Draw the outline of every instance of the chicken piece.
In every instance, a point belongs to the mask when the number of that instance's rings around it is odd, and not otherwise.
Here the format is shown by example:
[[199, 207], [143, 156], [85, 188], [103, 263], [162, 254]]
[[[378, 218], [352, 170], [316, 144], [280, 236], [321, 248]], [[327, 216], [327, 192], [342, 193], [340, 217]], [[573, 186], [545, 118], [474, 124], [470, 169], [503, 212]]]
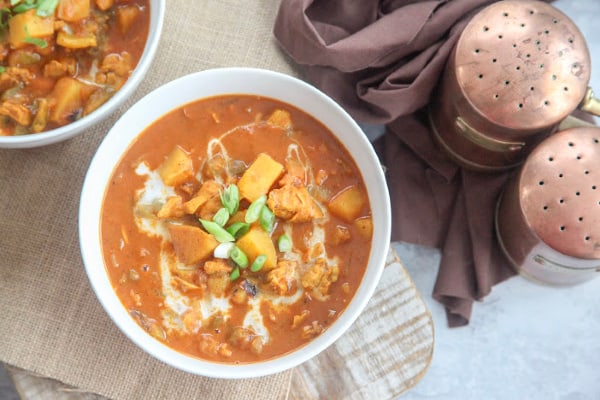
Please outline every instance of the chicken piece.
[[304, 273], [301, 279], [301, 283], [304, 288], [311, 291], [318, 299], [325, 299], [328, 294], [331, 284], [337, 281], [339, 276], [339, 267], [336, 265], [329, 266], [324, 258], [320, 258]]
[[334, 231], [333, 240], [333, 244], [337, 245], [342, 244], [348, 242], [351, 238], [351, 234], [349, 228], [343, 225], [337, 225]]
[[243, 350], [249, 350], [255, 354], [259, 354], [262, 352], [262, 348], [263, 342], [261, 336], [257, 335], [253, 330], [239, 326], [234, 328], [228, 340], [230, 344]]
[[222, 271], [218, 271], [208, 276], [207, 285], [209, 290], [214, 296], [219, 297], [223, 297], [226, 291], [229, 286], [231, 281], [230, 282], [229, 272]]
[[0, 105], [0, 115], [9, 117], [19, 124], [23, 126], [29, 126], [32, 121], [32, 116], [30, 110], [25, 106], [21, 104], [14, 103], [6, 101]]
[[128, 76], [130, 72], [133, 68], [132, 58], [130, 53], [126, 52], [123, 52], [119, 54], [113, 53], [106, 55], [102, 61], [100, 68], [101, 72], [113, 72], [122, 77], [124, 76]]
[[27, 69], [23, 68], [13, 67], [7, 67], [4, 72], [0, 74], [0, 91], [4, 91], [22, 82], [23, 84], [28, 85], [29, 83], [34, 77], [33, 73]]
[[220, 259], [216, 259], [214, 260], [209, 260], [204, 263], [204, 270], [206, 274], [211, 275], [224, 272], [229, 274], [232, 270], [231, 265], [224, 260]]
[[37, 103], [37, 110], [31, 126], [33, 132], [40, 132], [44, 130], [47, 124], [49, 113], [49, 102], [44, 98], [40, 98]]
[[112, 7], [114, 3], [114, 0], [95, 0], [95, 3], [98, 8], [103, 11], [105, 11]]
[[305, 309], [299, 314], [293, 316], [292, 329], [296, 328], [305, 321], [310, 314], [310, 310]]
[[195, 214], [198, 209], [212, 197], [219, 194], [221, 189], [222, 188], [220, 184], [213, 180], [206, 180], [202, 185], [196, 194], [189, 200], [183, 204], [183, 209], [185, 213], [190, 214]]
[[141, 13], [140, 8], [136, 5], [129, 5], [116, 8], [115, 13], [116, 13], [117, 23], [121, 34], [124, 36], [129, 32]]
[[167, 201], [161, 208], [157, 213], [157, 217], [161, 219], [177, 218], [181, 218], [184, 214], [181, 196], [172, 196], [167, 199]]
[[306, 176], [306, 170], [302, 164], [296, 159], [286, 159], [285, 164], [285, 169], [286, 173], [279, 181], [280, 186], [284, 186], [289, 184], [297, 186], [301, 186], [306, 185], [307, 181]]
[[214, 216], [223, 206], [219, 194], [215, 194], [210, 198], [197, 210], [196, 215], [200, 218], [206, 220], [211, 220]]
[[314, 337], [318, 335], [324, 331], [324, 327], [317, 321], [313, 321], [310, 325], [305, 325], [302, 330], [301, 337], [305, 339], [308, 339]]
[[286, 185], [281, 188], [270, 191], [268, 197], [267, 204], [277, 217], [294, 222], [307, 222], [324, 217], [323, 213], [310, 194], [305, 186]]
[[297, 288], [295, 274], [298, 265], [296, 261], [283, 260], [277, 263], [277, 267], [268, 272], [266, 279], [266, 282], [272, 291], [279, 295], [290, 295], [296, 292]]

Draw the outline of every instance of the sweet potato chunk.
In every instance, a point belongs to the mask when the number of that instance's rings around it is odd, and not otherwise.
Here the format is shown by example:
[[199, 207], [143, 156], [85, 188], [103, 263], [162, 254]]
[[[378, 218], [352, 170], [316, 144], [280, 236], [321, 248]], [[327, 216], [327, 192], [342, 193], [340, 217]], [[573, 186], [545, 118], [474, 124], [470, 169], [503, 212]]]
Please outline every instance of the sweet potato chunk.
[[122, 35], [126, 35], [129, 31], [133, 25], [140, 14], [140, 9], [135, 5], [129, 5], [127, 6], [122, 6], [117, 8], [116, 11], [117, 23], [120, 31]]
[[255, 226], [250, 229], [248, 233], [247, 233], [238, 240], [236, 244], [248, 257], [250, 263], [259, 255], [264, 254], [267, 258], [262, 270], [268, 271], [275, 268], [277, 259], [275, 247], [271, 238], [268, 233], [261, 228]]
[[20, 14], [14, 15], [9, 21], [9, 41], [12, 48], [19, 48], [28, 45], [26, 40], [29, 38], [42, 38], [50, 36], [54, 33], [54, 16], [42, 17], [37, 15], [35, 9], [32, 9]]
[[168, 229], [175, 252], [179, 261], [185, 264], [194, 264], [210, 256], [218, 245], [218, 241], [211, 235], [198, 227], [187, 225], [168, 224]]
[[72, 22], [81, 20], [89, 17], [90, 13], [90, 0], [60, 0], [58, 5], [56, 11], [57, 18], [66, 21]]
[[359, 218], [354, 221], [354, 224], [360, 234], [366, 239], [370, 239], [372, 235], [373, 230], [373, 226], [372, 219], [369, 215], [368, 217], [363, 217]]
[[177, 186], [192, 178], [194, 174], [192, 161], [186, 151], [179, 146], [175, 146], [161, 165], [158, 169], [158, 173], [165, 184], [171, 186]]
[[329, 210], [335, 215], [350, 223], [358, 217], [359, 217], [366, 202], [365, 194], [356, 186], [351, 186], [346, 188], [334, 196], [330, 201], [328, 205]]
[[73, 121], [77, 118], [82, 109], [84, 101], [87, 95], [87, 89], [85, 84], [75, 79], [68, 77], [62, 77], [57, 82], [53, 90], [49, 96], [49, 100], [52, 105], [49, 117], [50, 121], [63, 125]]
[[243, 174], [238, 183], [239, 192], [241, 197], [245, 198], [251, 202], [266, 194], [281, 174], [284, 168], [282, 164], [279, 163], [265, 153], [260, 153], [247, 170]]
[[267, 120], [267, 123], [276, 126], [286, 129], [290, 129], [292, 126], [291, 116], [289, 112], [281, 109], [277, 109], [271, 114]]

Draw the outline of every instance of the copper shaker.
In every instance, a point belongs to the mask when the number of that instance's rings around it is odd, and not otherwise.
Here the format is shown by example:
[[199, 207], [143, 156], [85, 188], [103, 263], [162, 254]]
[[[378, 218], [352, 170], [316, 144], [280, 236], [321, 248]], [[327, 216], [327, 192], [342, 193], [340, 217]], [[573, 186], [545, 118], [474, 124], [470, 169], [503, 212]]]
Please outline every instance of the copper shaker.
[[498, 240], [508, 258], [519, 273], [540, 282], [553, 285], [571, 285], [586, 281], [600, 275], [600, 127], [580, 127], [563, 130], [549, 137], [533, 150], [518, 171], [512, 176], [499, 201], [496, 214], [496, 225]]
[[589, 108], [597, 107], [597, 102], [588, 86], [590, 75], [590, 57], [588, 48], [580, 31], [570, 19], [555, 7], [541, 1], [499, 1], [483, 9], [473, 16], [461, 34], [450, 56], [429, 110], [430, 122], [435, 140], [449, 156], [464, 167], [480, 171], [499, 171], [513, 168], [523, 162], [535, 146], [555, 131], [561, 122], [578, 107]]

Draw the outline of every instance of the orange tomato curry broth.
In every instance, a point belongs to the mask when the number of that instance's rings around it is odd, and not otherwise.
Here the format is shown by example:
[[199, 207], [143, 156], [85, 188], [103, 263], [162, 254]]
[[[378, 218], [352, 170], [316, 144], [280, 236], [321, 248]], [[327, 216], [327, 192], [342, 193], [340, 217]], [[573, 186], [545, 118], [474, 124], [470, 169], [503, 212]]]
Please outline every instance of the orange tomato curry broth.
[[[363, 276], [369, 256], [372, 233], [371, 210], [364, 183], [357, 167], [343, 146], [323, 125], [310, 116], [289, 105], [271, 99], [244, 95], [229, 95], [205, 99], [188, 104], [160, 118], [139, 135], [115, 169], [104, 197], [101, 226], [102, 246], [106, 267], [115, 291], [128, 312], [148, 333], [177, 351], [200, 358], [229, 363], [243, 363], [269, 359], [292, 351], [326, 330], [350, 302]], [[215, 238], [224, 230], [229, 231], [231, 238]], [[228, 210], [228, 201], [237, 197], [239, 202]], [[223, 228], [213, 235], [217, 220]]]
[[141, 56], [149, 33], [150, 9], [149, 0], [24, 0], [16, 1], [0, 0], [0, 136], [22, 135], [42, 132], [69, 124], [91, 113], [107, 101], [123, 86], [138, 63]]

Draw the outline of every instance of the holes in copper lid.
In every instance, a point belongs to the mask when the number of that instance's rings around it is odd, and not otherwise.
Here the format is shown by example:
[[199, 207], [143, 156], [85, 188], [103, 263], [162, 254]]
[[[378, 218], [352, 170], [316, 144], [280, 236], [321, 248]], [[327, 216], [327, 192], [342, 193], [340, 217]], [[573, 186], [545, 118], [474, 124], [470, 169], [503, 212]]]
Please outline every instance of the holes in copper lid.
[[538, 185], [543, 186], [545, 182], [542, 180], [541, 179], [538, 183]]
[[564, 204], [565, 202], [566, 201], [562, 198], [560, 198], [558, 202], [560, 203], [558, 204]]
[[593, 139], [593, 140], [595, 144], [598, 144], [600, 141], [596, 138]]
[[502, 15], [504, 17], [508, 17], [509, 16], [508, 12], [503, 12]]
[[483, 30], [484, 32], [488, 32], [489, 31], [489, 27], [487, 26], [483, 26]]
[[522, 104], [524, 103], [518, 103], [518, 108], [521, 109], [522, 109], [524, 105]]
[[563, 88], [563, 89], [565, 92], [569, 90], [570, 89], [566, 86], [564, 87]]
[[497, 61], [496, 57], [495, 59], [494, 57], [492, 60], [492, 63], [496, 63]]
[[505, 86], [507, 86], [511, 83], [510, 82], [509, 80], [505, 80], [504, 83]]
[[575, 194], [576, 196], [580, 196], [580, 191], [576, 191]]
[[553, 81], [557, 80], [557, 77], [554, 73], [551, 77], [551, 78]]
[[521, 68], [520, 66], [516, 66], [515, 68], [518, 72]]
[[568, 41], [570, 44], [573, 44], [574, 40], [573, 38], [569, 38]]
[[558, 176], [559, 178], [563, 178], [564, 176], [564, 174], [563, 173], [559, 173]]
[[497, 94], [494, 94], [494, 99], [496, 99], [496, 101], [499, 97], [499, 94], [495, 93]]
[[532, 86], [528, 89], [530, 89], [530, 91], [534, 91], [535, 90], [534, 86]]
[[568, 142], [568, 146], [570, 147], [574, 147], [575, 146], [574, 142]]
[[541, 43], [539, 39], [535, 41], [535, 44], [539, 46]]
[[532, 15], [534, 14], [534, 11], [533, 10], [529, 10], [529, 14]]
[[581, 155], [577, 155], [576, 158], [577, 160], [581, 160], [582, 158], [582, 156]]
[[483, 74], [479, 74], [478, 77], [480, 79], [482, 79], [484, 75]]
[[543, 106], [547, 106], [551, 103], [547, 100], [545, 100], [543, 104], [545, 105]]
[[517, 47], [517, 44], [515, 43], [513, 43], [512, 47], [515, 48]]
[[499, 36], [498, 34], [498, 39], [503, 39], [503, 35], [501, 33]]
[[525, 27], [526, 26], [525, 23], [521, 23], [520, 26], [521, 27]]
[[480, 52], [480, 49], [477, 48], [473, 51], [477, 54]]
[[591, 189], [594, 190], [598, 189], [597, 188], [597, 186], [596, 185], [592, 185]]
[[584, 173], [586, 175], [587, 175], [591, 172], [589, 170], [585, 170]]
[[581, 222], [583, 221], [583, 217], [581, 215], [579, 218], [578, 216], [578, 221]]
[[550, 32], [550, 31], [546, 29], [545, 31], [544, 29], [544, 33], [546, 34], [549, 34]]
[[558, 19], [554, 18], [552, 22], [555, 24], [557, 24], [559, 22]]
[[549, 209], [548, 205], [544, 205], [543, 208], [544, 211], [547, 211]]
[[531, 56], [530, 52], [529, 54], [528, 52], [526, 55], [526, 58], [530, 58]]
[[587, 234], [584, 238], [585, 241], [590, 241], [591, 239], [592, 238], [588, 235]]
[[544, 68], [544, 64], [542, 63], [543, 64], [539, 64], [539, 68], [542, 69]]
[[549, 155], [548, 160], [549, 162], [553, 162], [554, 161], [554, 157], [550, 156]]
[[566, 226], [562, 225], [561, 227], [560, 225], [560, 231], [562, 231], [562, 232], [566, 231]]

